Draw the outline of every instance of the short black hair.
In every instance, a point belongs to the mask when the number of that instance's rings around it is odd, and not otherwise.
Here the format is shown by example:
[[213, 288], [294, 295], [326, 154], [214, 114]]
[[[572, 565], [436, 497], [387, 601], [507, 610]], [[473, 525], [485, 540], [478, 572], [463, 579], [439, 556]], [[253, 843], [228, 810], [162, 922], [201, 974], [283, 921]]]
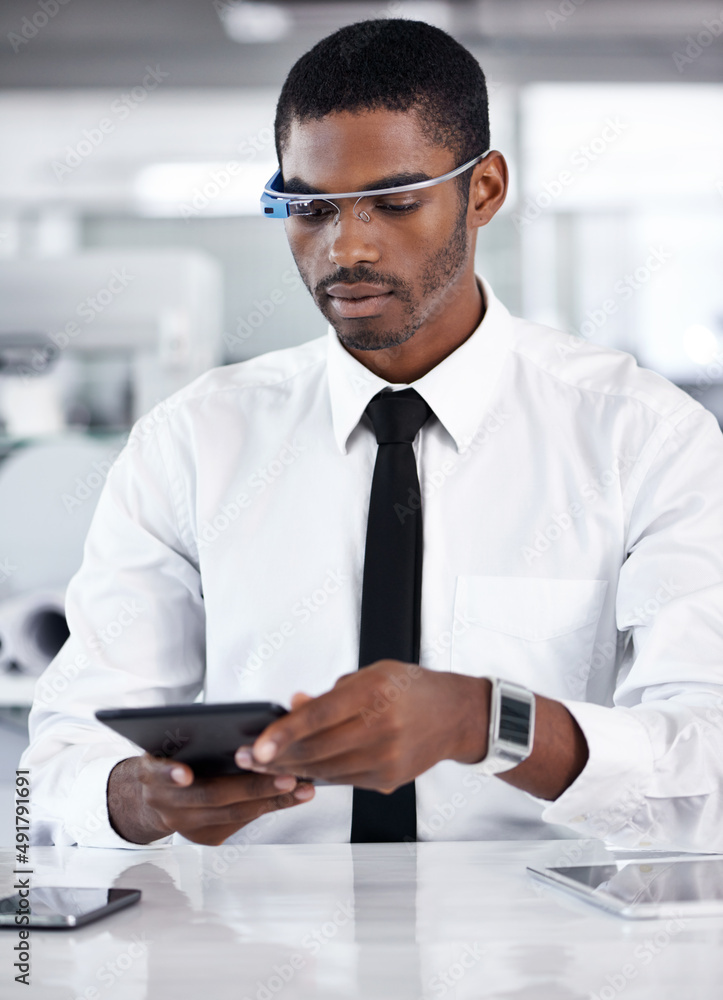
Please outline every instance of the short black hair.
[[[489, 149], [489, 120], [486, 81], [480, 65], [471, 53], [447, 33], [425, 22], [402, 19], [374, 19], [345, 26], [320, 41], [294, 64], [284, 83], [277, 106], [275, 122], [275, 139], [279, 165], [294, 120], [301, 122], [320, 119], [333, 112], [374, 110], [417, 111], [432, 142], [450, 148], [458, 166]], [[469, 177], [466, 171], [459, 180], [468, 191]]]

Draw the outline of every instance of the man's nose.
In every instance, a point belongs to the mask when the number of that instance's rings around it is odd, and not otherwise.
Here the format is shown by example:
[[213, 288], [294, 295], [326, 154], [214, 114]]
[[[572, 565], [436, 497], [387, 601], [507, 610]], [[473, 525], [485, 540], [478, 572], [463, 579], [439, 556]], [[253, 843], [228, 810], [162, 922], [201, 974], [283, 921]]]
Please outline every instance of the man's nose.
[[352, 205], [342, 207], [336, 219], [330, 226], [331, 238], [329, 253], [329, 261], [336, 266], [350, 268], [359, 263], [377, 263], [381, 256], [380, 248], [375, 237], [375, 229], [373, 221], [366, 221], [358, 216], [364, 211], [363, 206], [356, 215], [352, 210]]

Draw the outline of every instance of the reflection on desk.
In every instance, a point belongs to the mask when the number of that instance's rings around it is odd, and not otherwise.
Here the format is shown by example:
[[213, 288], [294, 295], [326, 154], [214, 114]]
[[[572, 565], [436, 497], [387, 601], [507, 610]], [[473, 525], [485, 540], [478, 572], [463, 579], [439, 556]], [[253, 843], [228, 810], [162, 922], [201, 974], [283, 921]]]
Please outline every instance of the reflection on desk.
[[[36, 848], [31, 851], [32, 884], [138, 888], [144, 895], [139, 905], [73, 932], [31, 932], [31, 988], [23, 995], [44, 1000], [195, 1000], [206, 997], [216, 1000], [345, 1000], [419, 1000], [425, 998], [519, 1000], [614, 1000], [624, 989], [624, 999], [719, 998], [723, 967], [723, 918], [694, 919], [667, 931], [665, 920], [633, 924], [532, 881], [524, 867], [599, 863], [615, 860], [599, 841], [519, 841], [365, 845], [239, 845], [215, 848], [176, 846], [138, 851]], [[0, 934], [0, 983], [12, 983], [15, 931]], [[0, 851], [0, 891], [9, 895], [13, 885], [13, 852]]]

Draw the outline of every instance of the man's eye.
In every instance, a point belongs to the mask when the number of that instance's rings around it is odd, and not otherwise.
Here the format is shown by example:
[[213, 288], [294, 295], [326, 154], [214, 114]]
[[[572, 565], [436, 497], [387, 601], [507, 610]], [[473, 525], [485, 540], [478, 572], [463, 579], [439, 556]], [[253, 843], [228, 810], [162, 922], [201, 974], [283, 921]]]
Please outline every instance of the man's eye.
[[333, 204], [320, 200], [313, 200], [304, 204], [302, 210], [290, 210], [290, 215], [302, 219], [310, 221], [323, 221], [332, 217], [337, 214], [337, 210]]
[[399, 214], [403, 214], [406, 212], [410, 212], [418, 207], [422, 203], [418, 202], [403, 203], [385, 202], [378, 203], [375, 207], [388, 212]]
[[337, 214], [336, 208], [330, 204], [322, 201], [316, 202], [316, 201], [311, 204], [308, 217], [315, 218], [326, 218]]

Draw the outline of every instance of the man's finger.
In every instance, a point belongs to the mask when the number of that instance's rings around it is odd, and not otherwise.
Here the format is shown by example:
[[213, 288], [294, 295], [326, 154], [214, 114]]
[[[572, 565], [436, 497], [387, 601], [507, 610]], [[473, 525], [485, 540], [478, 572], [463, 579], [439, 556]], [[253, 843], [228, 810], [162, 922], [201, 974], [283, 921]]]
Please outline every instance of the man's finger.
[[183, 764], [174, 764], [170, 769], [169, 775], [174, 783], [183, 787], [187, 787], [193, 783], [195, 776], [191, 768]]
[[[239, 818], [235, 817], [229, 821], [227, 817], [222, 820], [217, 813], [209, 813], [204, 816], [197, 814], [194, 818], [199, 824], [191, 826], [187, 821], [188, 817], [183, 816], [183, 826], [177, 829], [187, 839], [200, 844], [218, 846], [239, 829]], [[314, 789], [306, 785], [300, 798], [303, 789], [299, 788], [291, 795], [287, 794], [264, 800], [258, 803], [258, 807], [241, 821], [242, 826], [259, 819], [268, 812], [291, 808], [311, 799], [314, 795]]]
[[[362, 750], [357, 752], [352, 751], [327, 760], [311, 763], [299, 767], [299, 779], [321, 780], [330, 784], [356, 784], [356, 777], [363, 776], [368, 779], [372, 776], [379, 780], [379, 769], [370, 770], [371, 763], [369, 757], [369, 753]], [[374, 787], [374, 781], [363, 787]]]
[[146, 783], [161, 778], [173, 785], [185, 787], [191, 785], [194, 780], [194, 773], [188, 765], [165, 758], [158, 758], [147, 753], [142, 756], [143, 767], [140, 773], [140, 780]]
[[253, 757], [259, 764], [268, 764], [282, 752], [289, 744], [321, 730], [335, 726], [358, 714], [363, 703], [361, 699], [363, 684], [335, 688], [319, 697], [310, 699], [293, 710], [287, 715], [269, 725], [257, 739], [252, 748]]
[[231, 775], [196, 779], [191, 786], [178, 786], [167, 780], [146, 783], [146, 799], [152, 807], [181, 808], [218, 808], [278, 796], [280, 792], [289, 794], [296, 788], [297, 782], [295, 776], [288, 774], [273, 775], [253, 774]]
[[272, 765], [274, 771], [282, 770], [299, 776], [314, 772], [307, 772], [306, 768], [318, 765], [326, 765], [346, 757], [350, 751], [357, 751], [369, 757], [369, 745], [372, 741], [368, 729], [359, 718], [355, 717], [332, 728], [323, 730], [308, 737], [289, 744], [285, 750], [278, 753]]

